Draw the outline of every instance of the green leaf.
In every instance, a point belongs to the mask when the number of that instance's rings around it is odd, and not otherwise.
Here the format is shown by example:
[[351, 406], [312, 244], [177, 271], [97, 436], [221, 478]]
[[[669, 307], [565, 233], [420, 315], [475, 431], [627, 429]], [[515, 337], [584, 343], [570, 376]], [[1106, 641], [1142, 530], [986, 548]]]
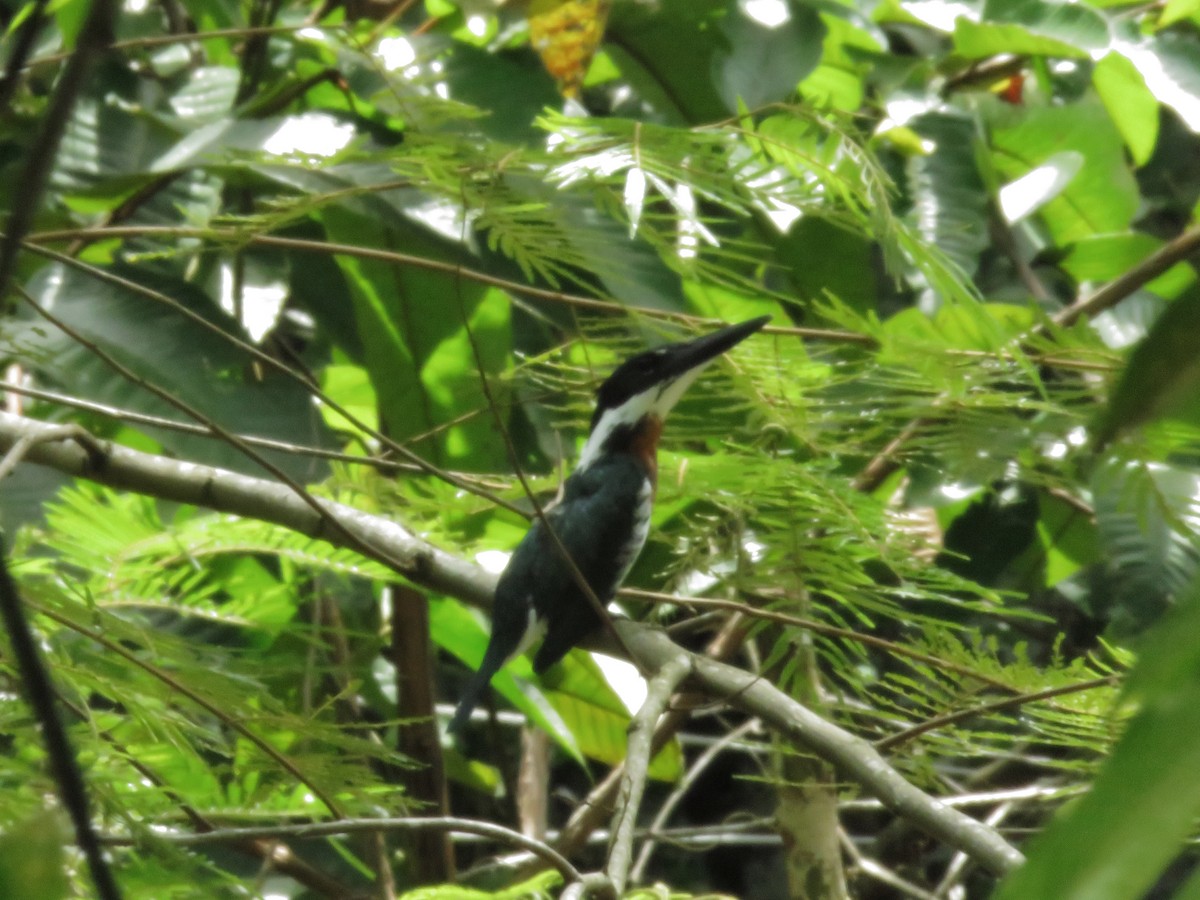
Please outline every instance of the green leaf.
[[[1098, 234], [1082, 238], [1072, 244], [1059, 266], [1078, 282], [1104, 282], [1116, 278], [1147, 258], [1165, 244], [1162, 240], [1141, 232], [1125, 232], [1109, 234]], [[1196, 271], [1185, 263], [1179, 263], [1146, 284], [1144, 290], [1167, 299], [1175, 299], [1196, 282]]]
[[69, 834], [58, 814], [46, 812], [31, 820], [11, 826], [0, 835], [0, 896], [33, 900], [59, 900], [68, 896], [70, 884], [67, 876], [65, 846], [69, 840]]
[[853, 112], [861, 106], [865, 91], [864, 76], [869, 69], [864, 60], [881, 53], [880, 43], [873, 34], [840, 17], [822, 13], [821, 20], [827, 29], [818, 66], [799, 83], [800, 94], [805, 101], [820, 109], [829, 108]]
[[1200, 586], [1194, 584], [1180, 599], [1179, 604], [1143, 643], [1138, 664], [1131, 676], [1126, 699], [1137, 711], [1088, 793], [1067, 808], [1028, 848], [1028, 862], [1002, 883], [996, 900], [1023, 900], [1034, 897], [1062, 900], [1135, 900], [1142, 898], [1190, 833], [1200, 809], [1200, 717], [1200, 593]]
[[1044, 586], [1053, 587], [1095, 562], [1099, 559], [1098, 541], [1096, 527], [1081, 510], [1050, 494], [1039, 495], [1039, 516], [1037, 524], [1037, 534], [1044, 560]]
[[1158, 101], [1133, 63], [1126, 57], [1116, 52], [1109, 52], [1093, 68], [1093, 83], [1101, 99], [1121, 134], [1135, 162], [1143, 166], [1151, 157], [1158, 138]]
[[1200, 356], [1196, 351], [1200, 337], [1200, 291], [1192, 290], [1170, 304], [1145, 338], [1134, 350], [1093, 429], [1093, 442], [1098, 447], [1103, 447], [1119, 436], [1163, 416], [1183, 411], [1191, 421], [1200, 421], [1195, 417], [1194, 402], [1200, 386]]
[[1192, 132], [1200, 131], [1200, 71], [1194, 63], [1200, 51], [1200, 41], [1194, 35], [1172, 32], [1161, 35], [1154, 43], [1124, 44], [1120, 49], [1130, 60], [1144, 79], [1148, 88], [1159, 102], [1175, 111]]
[[1018, 222], [1061, 194], [1067, 187], [1084, 165], [1084, 157], [1076, 151], [1068, 150], [1053, 154], [1035, 168], [999, 189], [998, 202], [1002, 216], [1011, 224]]
[[956, 51], [964, 57], [975, 59], [1008, 53], [1023, 55], [1081, 58], [1107, 46], [1109, 41], [1108, 27], [1102, 16], [1082, 4], [1051, 2], [1043, 0], [991, 0], [987, 3], [982, 21], [974, 22], [964, 15], [956, 19], [954, 25], [954, 44]]
[[[630, 712], [613, 690], [591, 654], [577, 650], [570, 653], [557, 673], [546, 680], [556, 707], [585, 755], [607, 764], [614, 765], [624, 760], [626, 754]], [[651, 778], [664, 781], [675, 781], [683, 772], [683, 755], [679, 742], [675, 740], [667, 744], [652, 760], [648, 772]]]
[[[366, 424], [371, 429], [378, 430], [378, 401], [367, 371], [359, 365], [330, 365], [324, 367], [321, 378], [321, 388], [323, 393], [350, 413], [357, 422]], [[358, 434], [359, 425], [345, 419], [342, 415], [322, 404], [320, 413], [329, 428]]]
[[[496, 440], [494, 415], [487, 407], [475, 355], [476, 348], [494, 396], [503, 396], [503, 382], [497, 377], [506, 367], [510, 342], [508, 300], [502, 292], [436, 272], [347, 256], [338, 259], [354, 302], [355, 317], [366, 364], [388, 434], [397, 441], [431, 433], [435, 461], [482, 468], [508, 468], [508, 455], [503, 442]], [[320, 214], [332, 241], [367, 246], [390, 246], [398, 238], [366, 219], [331, 207]], [[435, 256], [452, 255], [447, 248], [411, 226], [403, 250], [410, 254], [419, 248]], [[478, 413], [455, 423], [464, 410]], [[462, 320], [467, 317], [471, 334]]]
[[976, 129], [966, 116], [942, 112], [926, 114], [910, 122], [910, 126], [924, 138], [934, 141], [936, 146], [930, 154], [910, 157], [909, 166], [916, 229], [926, 242], [937, 247], [968, 276], [976, 270], [980, 254], [988, 242], [987, 224], [989, 197], [976, 163]]
[[1165, 28], [1175, 23], [1195, 16], [1200, 14], [1200, 0], [1167, 0], [1159, 17], [1158, 24], [1159, 28]]
[[611, 38], [608, 52], [624, 76], [667, 121], [705, 122], [718, 120], [730, 112], [719, 93], [719, 87], [712, 75], [718, 56], [727, 49], [720, 22], [727, 15], [729, 4], [724, 0], [665, 0], [653, 9], [639, 4], [618, 3], [613, 6], [607, 30]]
[[821, 58], [826, 26], [814, 8], [806, 5], [789, 4], [786, 21], [769, 26], [752, 19], [738, 8], [732, 6], [722, 25], [730, 49], [717, 55], [717, 86], [729, 110], [736, 109], [739, 101], [752, 109], [791, 98], [799, 82], [815, 69]]
[[[157, 385], [167, 385], [174, 396], [235, 433], [248, 433], [301, 444], [321, 444], [327, 438], [305, 385], [270, 370], [259, 376], [249, 367], [249, 355], [229, 343], [221, 334], [243, 337], [244, 331], [195, 285], [146, 264], [138, 268], [116, 266], [106, 270], [166, 295], [216, 326], [215, 332], [189, 320], [165, 304], [88, 277], [86, 273], [56, 264], [43, 268], [27, 286], [33, 298], [143, 379]], [[26, 310], [20, 327], [0, 336], [0, 352], [16, 355], [55, 386], [86, 399], [190, 423], [189, 416], [120, 375], [88, 350]], [[182, 457], [261, 475], [260, 465], [226, 443], [172, 431], [146, 428], [159, 443]], [[301, 481], [314, 480], [325, 472], [324, 464], [298, 456], [271, 454], [273, 461]]]
[[1123, 635], [1139, 632], [1184, 592], [1200, 570], [1200, 476], [1190, 470], [1157, 462], [1149, 463], [1117, 457], [1098, 465], [1093, 475], [1092, 489], [1102, 553], [1111, 575], [1109, 590], [1094, 595], [1096, 604], [1108, 604], [1094, 612], [1110, 622], [1114, 634]]
[[1023, 176], [1065, 152], [1077, 154], [1085, 162], [1065, 189], [1041, 208], [1037, 217], [1045, 224], [1056, 243], [1066, 244], [1094, 234], [1127, 230], [1138, 208], [1138, 189], [1125, 158], [1123, 141], [1104, 109], [1095, 99], [1085, 99], [1061, 106], [1032, 108], [1018, 112], [995, 100], [987, 107], [993, 120], [992, 163], [1001, 177], [1011, 181]]

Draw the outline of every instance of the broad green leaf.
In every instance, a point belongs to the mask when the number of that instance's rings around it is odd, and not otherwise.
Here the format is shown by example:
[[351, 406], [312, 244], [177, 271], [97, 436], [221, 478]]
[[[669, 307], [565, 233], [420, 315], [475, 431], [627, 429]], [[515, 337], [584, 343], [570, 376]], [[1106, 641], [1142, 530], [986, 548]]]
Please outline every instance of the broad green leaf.
[[1167, 0], [1158, 21], [1158, 27], [1164, 28], [1183, 20], [1200, 14], [1200, 0]]
[[1037, 526], [1037, 534], [1044, 560], [1045, 583], [1046, 587], [1053, 587], [1087, 566], [1096, 562], [1099, 556], [1096, 528], [1084, 512], [1052, 495], [1043, 494], [1039, 496], [1039, 516]]
[[1072, 244], [1060, 265], [1076, 280], [1082, 282], [1101, 282], [1113, 279], [1144, 259], [1161, 246], [1162, 242], [1151, 235], [1138, 232], [1129, 231], [1120, 233], [1098, 234], [1081, 238]]
[[1195, 36], [1172, 32], [1161, 34], [1155, 42], [1123, 43], [1118, 48], [1138, 70], [1151, 93], [1164, 105], [1173, 109], [1193, 133], [1200, 131], [1200, 72], [1194, 63], [1200, 50], [1200, 41]]
[[930, 154], [910, 157], [908, 162], [913, 200], [915, 227], [925, 241], [936, 246], [968, 276], [976, 270], [979, 257], [988, 240], [986, 224], [989, 199], [976, 162], [976, 129], [970, 120], [960, 115], [939, 112], [922, 115], [909, 125], [923, 137], [936, 145]]
[[1009, 224], [1014, 224], [1023, 219], [1062, 193], [1084, 165], [1083, 155], [1073, 150], [1066, 150], [1052, 155], [1035, 168], [1000, 188], [997, 198], [1001, 213]]
[[[246, 353], [230, 344], [221, 334], [244, 338], [244, 332], [196, 285], [150, 267], [115, 266], [110, 271], [166, 295], [216, 326], [213, 332], [187, 319], [164, 304], [56, 264], [43, 269], [27, 287], [37, 301], [135, 373], [153, 384], [170, 386], [171, 394], [231, 431], [279, 439], [298, 444], [321, 444], [329, 439], [304, 384], [271, 370], [255, 373]], [[185, 422], [194, 421], [183, 412], [126, 379], [86, 349], [25, 310], [20, 327], [0, 336], [0, 352], [17, 356], [51, 384], [83, 398]], [[261, 466], [222, 441], [147, 427], [147, 433], [180, 457], [262, 475]], [[324, 464], [300, 456], [268, 454], [278, 465], [302, 481], [315, 480], [325, 472]]]
[[726, 106], [731, 110], [736, 109], [739, 101], [752, 109], [791, 98], [799, 83], [815, 69], [821, 58], [826, 26], [814, 7], [799, 4], [786, 6], [787, 20], [768, 25], [752, 19], [741, 9], [732, 5], [722, 24], [729, 50], [718, 53], [716, 60], [716, 83]]
[[881, 52], [880, 42], [875, 35], [838, 16], [822, 13], [821, 19], [826, 29], [819, 65], [799, 83], [800, 93], [804, 100], [819, 108], [832, 108], [852, 113], [861, 106], [865, 90], [864, 75], [870, 69], [864, 60], [875, 56]]
[[[878, 289], [878, 274], [872, 263], [873, 247], [865, 237], [824, 219], [808, 215], [800, 219], [776, 245], [777, 260], [788, 272], [799, 299], [810, 301], [831, 295], [852, 308], [864, 313], [873, 308]], [[815, 247], [823, 248], [821, 253], [813, 253]]]
[[1195, 584], [1179, 599], [1179, 604], [1142, 643], [1139, 661], [1131, 677], [1125, 699], [1135, 712], [1121, 738], [1087, 795], [1068, 806], [1043, 833], [1034, 837], [1028, 848], [1028, 862], [1002, 883], [996, 900], [1026, 900], [1034, 897], [1061, 900], [1136, 900], [1142, 898], [1191, 832], [1200, 809], [1200, 782], [1194, 775], [1200, 768], [1200, 678], [1200, 591]]
[[[608, 683], [599, 667], [588, 653], [576, 650], [569, 654], [563, 667], [546, 680], [555, 706], [586, 756], [614, 766], [623, 760], [626, 754], [630, 713]], [[675, 781], [683, 772], [683, 755], [678, 741], [672, 741], [652, 759], [648, 772], [652, 778], [665, 781]]]
[[1100, 415], [1093, 429], [1093, 442], [1101, 448], [1120, 435], [1165, 415], [1183, 411], [1192, 413], [1197, 392], [1200, 387], [1200, 356], [1197, 352], [1200, 340], [1200, 292], [1193, 290], [1169, 304], [1146, 338], [1135, 348], [1110, 397], [1107, 407]]
[[719, 93], [719, 85], [714, 75], [719, 55], [728, 48], [719, 24], [727, 16], [729, 4], [724, 0], [667, 0], [654, 10], [637, 4], [614, 3], [608, 26], [609, 52], [625, 78], [654, 105], [659, 114], [669, 121], [698, 123], [718, 120], [730, 112]]
[[67, 876], [65, 847], [70, 840], [70, 834], [59, 814], [44, 812], [35, 819], [13, 825], [0, 834], [0, 896], [36, 900], [62, 900], [70, 895], [70, 883]]
[[323, 393], [349, 412], [356, 421], [349, 422], [339, 413], [322, 404], [321, 413], [328, 427], [338, 431], [345, 431], [356, 434], [360, 431], [358, 423], [364, 423], [371, 429], [378, 429], [378, 401], [366, 370], [356, 365], [327, 365], [322, 372], [321, 388]]
[[[1163, 241], [1143, 232], [1125, 232], [1084, 237], [1073, 243], [1059, 265], [1078, 282], [1102, 283], [1118, 277], [1148, 257], [1163, 245]], [[1184, 262], [1174, 266], [1148, 283], [1143, 289], [1166, 299], [1175, 299], [1196, 282], [1196, 271]]]
[[954, 22], [954, 42], [956, 51], [964, 57], [975, 59], [1007, 53], [1059, 57], [1084, 57], [1107, 46], [1109, 42], [1108, 26], [1102, 16], [1082, 4], [1052, 2], [1048, 0], [992, 0], [986, 4], [983, 19], [977, 23], [964, 16]]
[[1158, 133], [1158, 102], [1138, 70], [1128, 58], [1116, 52], [1109, 52], [1094, 66], [1092, 75], [1095, 88], [1122, 136], [1135, 162], [1143, 166], [1150, 158], [1156, 144]]
[[1117, 456], [1097, 466], [1092, 478], [1092, 492], [1103, 559], [1111, 576], [1107, 590], [1094, 594], [1095, 612], [1110, 622], [1111, 629], [1119, 636], [1140, 632], [1184, 592], [1200, 570], [1200, 477], [1194, 471], [1158, 462], [1149, 463]]
[[[508, 456], [503, 441], [496, 441], [494, 414], [488, 409], [475, 354], [477, 349], [494, 398], [505, 394], [499, 375], [505, 367], [510, 339], [508, 301], [501, 292], [439, 273], [346, 256], [338, 258], [351, 294], [366, 367], [379, 402], [382, 420], [390, 437], [400, 441], [427, 435], [435, 462], [454, 461], [456, 465], [508, 468]], [[398, 239], [365, 219], [331, 207], [320, 214], [332, 241], [371, 246], [388, 246]], [[445, 247], [410, 227], [404, 251], [410, 254], [419, 247], [438, 256], [449, 253]], [[477, 413], [455, 423], [463, 411]], [[498, 411], [507, 420], [504, 406]]]
[[993, 130], [991, 161], [1000, 176], [1009, 181], [1022, 177], [1065, 152], [1078, 154], [1085, 163], [1062, 191], [1039, 210], [1038, 219], [1045, 223], [1053, 239], [1062, 245], [1094, 234], [1123, 231], [1129, 227], [1138, 206], [1138, 191], [1124, 153], [1123, 141], [1103, 107], [1095, 99], [1079, 101], [1061, 106], [1032, 108], [1015, 115], [1012, 109], [996, 102], [989, 107]]

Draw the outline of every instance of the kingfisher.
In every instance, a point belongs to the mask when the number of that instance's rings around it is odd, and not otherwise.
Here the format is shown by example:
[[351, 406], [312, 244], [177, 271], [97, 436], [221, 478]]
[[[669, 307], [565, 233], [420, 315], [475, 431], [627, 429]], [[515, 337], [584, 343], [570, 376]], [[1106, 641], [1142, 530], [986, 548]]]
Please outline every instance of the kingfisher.
[[[561, 499], [535, 520], [510, 559], [497, 584], [494, 597], [492, 630], [482, 663], [467, 686], [447, 731], [460, 732], [495, 673], [541, 638], [532, 666], [539, 676], [600, 625], [602, 620], [563, 557], [564, 548], [598, 600], [607, 606], [640, 553], [647, 538], [657, 481], [657, 446], [666, 416], [707, 364], [764, 326], [771, 316], [764, 316], [724, 328], [693, 340], [665, 345], [633, 356], [617, 367], [599, 388], [587, 438], [576, 468], [563, 484]], [[545, 530], [551, 527], [558, 542]]]

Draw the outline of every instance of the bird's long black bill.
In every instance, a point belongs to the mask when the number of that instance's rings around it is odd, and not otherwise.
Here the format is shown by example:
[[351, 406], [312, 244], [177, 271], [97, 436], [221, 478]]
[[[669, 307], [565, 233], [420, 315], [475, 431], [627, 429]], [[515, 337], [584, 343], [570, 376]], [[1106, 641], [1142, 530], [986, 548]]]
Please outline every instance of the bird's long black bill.
[[766, 325], [770, 320], [771, 316], [763, 316], [730, 326], [692, 340], [674, 345], [670, 348], [672, 356], [671, 361], [672, 375], [681, 375], [705, 363], [730, 349]]

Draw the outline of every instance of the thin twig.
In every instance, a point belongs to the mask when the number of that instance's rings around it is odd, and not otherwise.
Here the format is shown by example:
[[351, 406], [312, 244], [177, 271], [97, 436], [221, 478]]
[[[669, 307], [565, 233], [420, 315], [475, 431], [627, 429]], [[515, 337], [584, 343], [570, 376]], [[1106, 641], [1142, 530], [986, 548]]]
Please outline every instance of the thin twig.
[[[1068, 798], [1086, 792], [1089, 788], [1033, 785], [1025, 787], [994, 791], [978, 792], [940, 797], [939, 802], [948, 807], [961, 807], [992, 806], [996, 804], [1011, 801], [1027, 801], [1050, 802]], [[849, 812], [877, 811], [884, 808], [878, 799], [861, 797], [840, 801], [839, 806], [840, 811]]]
[[664, 663], [649, 681], [645, 700], [629, 726], [624, 776], [620, 787], [618, 809], [615, 814], [606, 868], [606, 872], [618, 897], [624, 894], [631, 864], [634, 834], [652, 753], [653, 736], [656, 724], [667, 708], [670, 698], [692, 669], [690, 657], [682, 652]]
[[[318, 27], [324, 30], [340, 30], [346, 26], [315, 26], [308, 24], [299, 25], [280, 25], [264, 27], [250, 27], [206, 30], [201, 33], [191, 33], [156, 35], [151, 35], [108, 43], [106, 49], [111, 52], [122, 52], [133, 49], [148, 49], [180, 43], [198, 43], [213, 39], [233, 38], [268, 37], [292, 34], [308, 28]], [[26, 72], [35, 68], [57, 64], [69, 58], [69, 53], [55, 53], [30, 60], [25, 67]]]
[[1053, 318], [1054, 324], [1061, 327], [1069, 327], [1084, 316], [1091, 317], [1116, 305], [1162, 273], [1200, 250], [1200, 227], [1194, 227], [1179, 235], [1123, 274], [1088, 296], [1059, 311]]
[[42, 205], [42, 194], [57, 157], [58, 148], [79, 95], [83, 90], [96, 58], [111, 41], [118, 9], [113, 0], [92, 0], [76, 41], [76, 46], [61, 74], [48, 105], [41, 118], [41, 128], [29, 149], [20, 175], [12, 186], [8, 204], [9, 212], [0, 244], [0, 300], [6, 297], [8, 287], [22, 243]]
[[341, 404], [314, 386], [309, 378], [257, 347], [230, 334], [215, 323], [210, 321], [167, 295], [103, 269], [26, 241], [24, 246], [29, 251], [83, 272], [92, 277], [164, 305], [197, 326], [211, 332], [248, 355], [266, 368], [279, 373], [301, 385], [326, 408], [336, 413], [371, 438], [432, 476], [521, 516], [527, 516], [523, 510], [468, 481], [457, 478], [376, 429], [363, 422]]
[[[321, 517], [324, 522], [348, 541], [351, 548], [370, 555], [373, 548], [363, 544], [363, 540], [348, 529], [297, 481], [279, 467], [227, 429], [180, 399], [176, 395], [135, 373], [94, 342], [88, 339], [36, 301], [23, 287], [15, 286], [17, 294], [41, 316], [128, 381], [149, 392], [199, 423], [267, 471], [281, 484], [293, 491], [297, 497]], [[398, 571], [402, 571], [402, 564], [398, 560], [387, 563]]]
[[657, 835], [665, 831], [666, 825], [677, 806], [684, 798], [698, 779], [721, 754], [735, 745], [746, 735], [760, 727], [761, 723], [753, 717], [726, 733], [708, 747], [693, 761], [684, 775], [678, 782], [672, 792], [661, 805], [647, 831], [645, 839], [630, 873], [629, 880], [635, 884], [640, 882], [657, 845]]
[[[547, 289], [495, 276], [454, 263], [381, 249], [331, 242], [252, 233], [238, 228], [223, 229], [164, 226], [119, 226], [110, 228], [85, 228], [49, 230], [30, 235], [26, 242], [33, 246], [83, 238], [91, 240], [137, 237], [192, 238], [347, 256], [435, 271], [504, 290], [515, 294], [607, 314], [626, 315], [633, 313], [650, 319], [698, 327], [726, 326], [723, 320], [683, 313], [635, 306]], [[829, 342], [876, 346], [877, 340], [869, 335], [839, 330], [769, 325], [760, 330], [764, 334], [790, 335]]]
[[1021, 706], [1051, 698], [1117, 684], [1120, 676], [1110, 675], [1071, 684], [1006, 698], [972, 707], [927, 720], [909, 728], [875, 742], [874, 746], [878, 751], [890, 750], [921, 735], [971, 718]]
[[[0, 381], [0, 392], [7, 392], [96, 414], [131, 424], [196, 436], [221, 440], [221, 436], [205, 425], [181, 421], [139, 412], [52, 391], [20, 385], [7, 381]], [[249, 446], [280, 453], [349, 464], [368, 466], [383, 473], [406, 472], [424, 472], [423, 468], [414, 464], [373, 456], [366, 456], [234, 432], [235, 436]], [[488, 490], [505, 490], [509, 485], [486, 480], [472, 473], [447, 470], [457, 478], [471, 481]]]
[[91, 820], [87, 790], [81, 771], [55, 704], [55, 692], [27, 618], [16, 586], [7, 567], [5, 547], [0, 539], [0, 608], [25, 693], [40, 727], [53, 774], [61, 800], [73, 824], [78, 845], [83, 852], [98, 896], [103, 900], [119, 900], [121, 893], [102, 850]]
[[898, 875], [877, 861], [862, 854], [844, 830], [839, 827], [838, 832], [839, 841], [844, 851], [850, 858], [853, 864], [865, 875], [890, 887], [915, 900], [939, 900], [933, 894]]
[[205, 697], [165, 670], [144, 660], [124, 643], [83, 625], [60, 612], [36, 603], [28, 603], [31, 610], [96, 643], [150, 675], [200, 707], [247, 740], [305, 786], [337, 817], [342, 817], [341, 807], [330, 794], [266, 739], [258, 735], [243, 722], [231, 715], [218, 704]]
[[[955, 853], [942, 878], [934, 892], [934, 898], [944, 898], [950, 896], [950, 892], [960, 879], [971, 859], [960, 851]], [[995, 829], [1012, 812], [1013, 805], [1010, 801], [999, 805], [989, 815], [984, 822]]]
[[[569, 882], [582, 881], [583, 875], [571, 862], [545, 843], [508, 828], [488, 822], [457, 817], [345, 818], [337, 821], [219, 829], [200, 833], [155, 833], [155, 838], [164, 842], [189, 847], [208, 846], [254, 839], [301, 839], [377, 832], [433, 830], [476, 834], [526, 850], [544, 859]], [[104, 845], [125, 846], [135, 843], [133, 837], [112, 835], [101, 838]]]

